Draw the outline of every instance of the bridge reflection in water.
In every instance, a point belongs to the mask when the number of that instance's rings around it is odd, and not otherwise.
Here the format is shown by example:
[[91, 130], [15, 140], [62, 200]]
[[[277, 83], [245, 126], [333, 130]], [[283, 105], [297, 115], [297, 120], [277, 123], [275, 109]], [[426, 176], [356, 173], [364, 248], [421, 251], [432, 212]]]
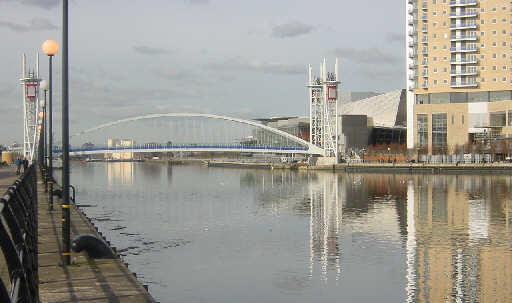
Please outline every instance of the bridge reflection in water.
[[[73, 168], [74, 183], [82, 187], [82, 199], [98, 201], [100, 207], [85, 209], [91, 215], [107, 218], [109, 213], [116, 213], [115, 221], [102, 220], [103, 229], [110, 230], [114, 244], [117, 238], [126, 247], [135, 246], [131, 241], [164, 241], [168, 234], [194, 242], [176, 249], [152, 248], [125, 252], [136, 267], [136, 261], [162, 257], [161, 266], [139, 266], [136, 270], [151, 280], [155, 273], [162, 285], [152, 289], [163, 298], [171, 291], [179, 299], [186, 299], [188, 294], [180, 289], [193, 282], [203, 286], [193, 290], [205, 296], [223, 296], [203, 276], [220, 276], [224, 285], [237, 285], [241, 277], [268, 300], [292, 301], [288, 294], [299, 294], [305, 298], [314, 298], [320, 289], [325, 300], [338, 298], [375, 299], [382, 297], [382, 302], [512, 302], [512, 217], [511, 200], [512, 180], [511, 176], [399, 175], [312, 173], [283, 170], [262, 170], [228, 169], [187, 166], [171, 166], [147, 163], [96, 163]], [[181, 273], [180, 280], [164, 280], [170, 268]], [[215, 263], [230, 268], [229, 273], [219, 273]], [[260, 282], [269, 280], [269, 270], [275, 292]], [[101, 197], [97, 190], [103, 184], [110, 184]], [[144, 234], [144, 239], [128, 235], [133, 232]], [[240, 267], [239, 260], [251, 260]], [[88, 190], [88, 184], [94, 184], [94, 190]], [[230, 293], [230, 298], [238, 298], [236, 294]], [[212, 266], [214, 273], [206, 271]], [[156, 193], [145, 194], [150, 189]], [[199, 254], [201, 262], [196, 262]]]

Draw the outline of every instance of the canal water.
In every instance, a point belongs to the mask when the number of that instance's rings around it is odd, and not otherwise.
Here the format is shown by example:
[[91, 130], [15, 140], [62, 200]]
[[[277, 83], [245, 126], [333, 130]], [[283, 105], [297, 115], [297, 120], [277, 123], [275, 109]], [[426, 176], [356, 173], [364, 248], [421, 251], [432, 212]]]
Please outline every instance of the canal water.
[[160, 302], [452, 302], [512, 302], [512, 180], [511, 176], [358, 174], [215, 168], [196, 166], [176, 166], [154, 163], [73, 163], [70, 180], [78, 189], [77, 202], [118, 250], [141, 281], [149, 286], [150, 293]]

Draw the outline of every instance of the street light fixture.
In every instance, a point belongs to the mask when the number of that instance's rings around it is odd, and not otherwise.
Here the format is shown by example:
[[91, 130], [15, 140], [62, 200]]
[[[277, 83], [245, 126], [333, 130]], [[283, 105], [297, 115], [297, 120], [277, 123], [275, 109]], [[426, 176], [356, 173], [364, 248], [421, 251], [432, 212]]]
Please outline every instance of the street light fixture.
[[44, 176], [45, 192], [48, 192], [48, 180], [47, 157], [48, 153], [47, 148], [48, 147], [47, 142], [47, 116], [46, 107], [47, 93], [49, 89], [49, 84], [47, 80], [42, 80], [40, 83], [40, 87], [44, 92], [44, 99], [40, 101], [40, 106], [43, 111], [43, 130], [42, 134], [43, 138], [42, 143], [43, 141], [43, 150], [42, 165]]
[[57, 53], [59, 48], [57, 42], [53, 40], [48, 40], [43, 43], [42, 48], [43, 52], [49, 57], [49, 78], [48, 83], [49, 97], [48, 108], [49, 112], [48, 127], [48, 147], [49, 151], [48, 153], [49, 165], [48, 182], [50, 186], [49, 191], [49, 206], [50, 210], [53, 210], [53, 122], [52, 99], [52, 60], [53, 56]]

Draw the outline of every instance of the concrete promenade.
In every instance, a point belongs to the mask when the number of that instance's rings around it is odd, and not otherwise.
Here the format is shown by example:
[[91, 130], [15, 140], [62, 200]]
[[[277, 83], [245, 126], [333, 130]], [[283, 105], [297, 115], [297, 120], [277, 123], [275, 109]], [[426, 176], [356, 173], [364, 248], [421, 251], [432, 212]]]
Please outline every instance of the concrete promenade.
[[[89, 259], [85, 252], [72, 254], [72, 265], [63, 267], [60, 256], [62, 251], [61, 213], [60, 200], [55, 196], [54, 211], [49, 211], [48, 194], [44, 192], [44, 184], [39, 176], [37, 185], [38, 191], [38, 248], [40, 291], [40, 298], [42, 303], [71, 302], [156, 302], [120, 259]], [[71, 207], [71, 224], [72, 238], [79, 234], [92, 234], [101, 238], [88, 218], [76, 207]], [[12, 185], [17, 178], [14, 166], [0, 168], [0, 190], [2, 194]]]

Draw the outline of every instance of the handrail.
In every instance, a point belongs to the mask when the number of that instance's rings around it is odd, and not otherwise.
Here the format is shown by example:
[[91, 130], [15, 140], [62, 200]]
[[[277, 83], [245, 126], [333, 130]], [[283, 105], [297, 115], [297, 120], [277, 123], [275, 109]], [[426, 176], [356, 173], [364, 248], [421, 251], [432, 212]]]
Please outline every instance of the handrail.
[[9, 275], [10, 285], [6, 284], [2, 276], [0, 278], [0, 301], [8, 303], [21, 302], [31, 302], [35, 303], [39, 302], [39, 286], [37, 251], [37, 207], [36, 170], [34, 165], [31, 165], [24, 173], [6, 192], [4, 196], [0, 198], [0, 216], [5, 220], [0, 220], [0, 248], [5, 258]]

